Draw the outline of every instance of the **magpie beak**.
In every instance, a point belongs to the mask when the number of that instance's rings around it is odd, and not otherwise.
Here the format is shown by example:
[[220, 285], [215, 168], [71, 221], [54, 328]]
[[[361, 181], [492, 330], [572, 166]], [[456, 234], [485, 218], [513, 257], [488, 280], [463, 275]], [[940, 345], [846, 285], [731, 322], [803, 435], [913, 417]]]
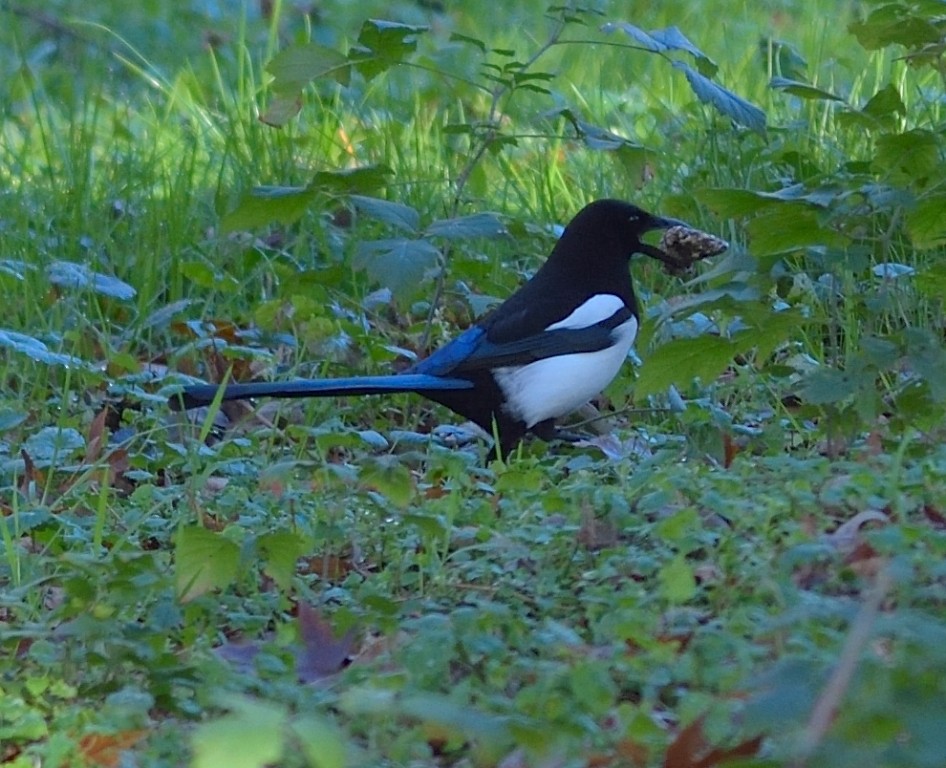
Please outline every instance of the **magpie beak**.
[[[640, 241], [645, 232], [685, 225], [678, 220], [654, 216], [627, 202], [605, 199], [588, 204], [569, 223], [543, 266], [501, 305], [480, 319], [477, 323], [404, 373], [393, 375], [226, 385], [221, 395], [223, 401], [256, 397], [320, 397], [414, 392], [442, 404], [499, 437], [499, 451], [508, 454], [528, 431], [546, 440], [556, 436], [555, 419], [564, 416], [601, 392], [615, 377], [633, 345], [639, 325], [638, 307], [629, 270], [629, 260], [634, 253], [642, 253], [665, 262], [665, 253]], [[210, 403], [218, 394], [218, 385], [187, 386], [169, 402], [173, 408], [191, 408]]]

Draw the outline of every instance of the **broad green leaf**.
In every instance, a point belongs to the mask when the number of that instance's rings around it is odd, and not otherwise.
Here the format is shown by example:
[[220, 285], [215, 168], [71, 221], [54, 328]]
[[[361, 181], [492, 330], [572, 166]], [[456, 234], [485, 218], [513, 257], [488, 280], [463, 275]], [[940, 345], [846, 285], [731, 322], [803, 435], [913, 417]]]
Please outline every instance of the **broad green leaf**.
[[808, 246], [841, 246], [847, 242], [845, 237], [837, 232], [822, 226], [819, 221], [817, 211], [804, 202], [788, 202], [766, 209], [748, 223], [746, 229], [750, 238], [750, 250], [755, 257], [781, 253]]
[[375, 164], [355, 168], [332, 171], [319, 171], [314, 174], [308, 186], [308, 190], [318, 190], [338, 195], [357, 194], [366, 194], [374, 191], [386, 185], [394, 172], [387, 165]]
[[497, 214], [486, 212], [454, 218], [434, 221], [427, 228], [425, 233], [426, 237], [439, 237], [447, 239], [466, 239], [478, 237], [497, 237], [506, 233], [505, 227]]
[[267, 64], [266, 69], [273, 77], [272, 87], [273, 95], [261, 119], [263, 123], [276, 127], [284, 125], [299, 112], [302, 104], [301, 95], [304, 88], [313, 80], [330, 76], [342, 85], [349, 85], [351, 65], [347, 57], [339, 52], [312, 42], [284, 49]]
[[594, 716], [603, 716], [613, 707], [619, 695], [619, 689], [615, 682], [608, 665], [603, 662], [594, 660], [579, 662], [573, 666], [568, 676], [569, 685], [577, 703], [581, 705], [582, 710]]
[[407, 205], [377, 198], [358, 195], [352, 195], [350, 199], [355, 206], [357, 210], [372, 218], [383, 222], [412, 234], [417, 232], [420, 222], [420, 216], [417, 210]]
[[760, 57], [766, 71], [773, 71], [782, 77], [794, 80], [800, 80], [804, 78], [808, 63], [795, 46], [787, 42], [765, 37], [760, 40], [759, 45]]
[[800, 394], [804, 401], [816, 405], [826, 405], [840, 403], [857, 392], [857, 383], [853, 377], [842, 371], [826, 366], [820, 366], [806, 376], [801, 386]]
[[416, 50], [416, 38], [418, 34], [427, 31], [428, 27], [381, 20], [368, 19], [364, 22], [359, 33], [357, 43], [349, 53], [349, 58], [365, 79], [370, 80], [401, 61]]
[[698, 201], [706, 205], [722, 218], [735, 218], [749, 216], [769, 207], [776, 205], [777, 201], [763, 196], [756, 192], [737, 188], [704, 188], [695, 190], [695, 195]]
[[634, 145], [630, 142], [625, 143], [611, 151], [611, 155], [621, 167], [628, 180], [635, 185], [643, 184], [646, 180], [646, 172], [647, 164], [650, 153], [645, 147]]
[[379, 457], [365, 462], [359, 472], [359, 478], [362, 484], [380, 493], [396, 506], [406, 508], [413, 496], [414, 487], [413, 480], [407, 467], [394, 457]]
[[23, 447], [35, 462], [45, 464], [55, 459], [58, 463], [69, 459], [84, 449], [86, 445], [85, 438], [76, 430], [72, 428], [45, 427], [30, 435]]
[[669, 602], [674, 603], [682, 603], [688, 601], [696, 594], [697, 588], [695, 576], [692, 568], [683, 555], [679, 555], [659, 569], [658, 578], [661, 596]]
[[329, 76], [344, 86], [348, 84], [350, 75], [350, 63], [344, 55], [337, 51], [314, 42], [291, 46], [282, 50], [266, 65], [266, 69], [273, 77], [272, 87], [282, 92], [292, 92], [301, 90], [314, 79]]
[[942, 33], [932, 21], [919, 15], [915, 15], [909, 4], [888, 3], [870, 13], [866, 19], [851, 23], [848, 29], [857, 39], [861, 46], [868, 50], [877, 50], [895, 44], [899, 44], [911, 49], [921, 47], [926, 44], [933, 44], [941, 41]]
[[649, 33], [651, 38], [662, 44], [669, 50], [679, 50], [689, 54], [695, 59], [699, 73], [706, 77], [711, 77], [715, 75], [719, 66], [708, 56], [691, 42], [675, 25], [664, 29], [654, 30]]
[[946, 399], [946, 352], [940, 339], [928, 330], [919, 328], [911, 328], [904, 332], [907, 347], [906, 362], [927, 384], [934, 400], [941, 403]]
[[717, 336], [704, 336], [695, 338], [675, 340], [662, 345], [646, 358], [634, 388], [636, 398], [665, 391], [671, 384], [681, 387], [687, 387], [697, 378], [706, 384], [711, 383], [729, 366], [734, 356], [742, 350], [739, 345], [728, 339]]
[[8, 408], [0, 408], [0, 432], [7, 431], [16, 427], [23, 423], [29, 417], [29, 413]]
[[345, 768], [349, 764], [349, 757], [354, 750], [339, 729], [322, 718], [309, 714], [294, 718], [290, 725], [291, 730], [301, 746], [311, 768]]
[[59, 261], [51, 263], [47, 269], [48, 280], [53, 284], [65, 288], [90, 289], [96, 293], [120, 300], [129, 300], [135, 297], [136, 291], [133, 287], [115, 277], [95, 272], [83, 264], [66, 261]]
[[272, 578], [282, 591], [288, 591], [292, 584], [292, 580], [296, 572], [296, 566], [298, 559], [305, 553], [305, 541], [299, 534], [286, 530], [279, 530], [264, 534], [257, 539], [257, 547], [262, 557], [262, 564], [264, 572]]
[[262, 768], [278, 763], [284, 751], [286, 734], [287, 714], [283, 707], [272, 703], [256, 701], [248, 698], [240, 698], [233, 702], [233, 712], [214, 721], [198, 726], [192, 738], [194, 756], [191, 768]]
[[946, 295], [946, 264], [941, 261], [936, 261], [924, 270], [918, 273], [914, 284], [919, 292], [928, 298], [939, 300]]
[[11, 330], [0, 329], [0, 348], [5, 348], [26, 356], [34, 361], [48, 365], [58, 365], [76, 368], [88, 369], [89, 367], [83, 360], [67, 354], [53, 352], [42, 342], [28, 335]]
[[181, 602], [186, 602], [214, 589], [222, 589], [231, 584], [238, 574], [240, 549], [238, 545], [221, 534], [209, 530], [201, 526], [190, 526], [180, 528], [177, 533], [175, 545], [175, 578], [178, 595]]
[[808, 99], [816, 99], [840, 101], [845, 101], [841, 97], [822, 89], [807, 83], [795, 80], [791, 80], [783, 77], [778, 76], [772, 78], [769, 83], [769, 87], [775, 90], [780, 90], [801, 98]]
[[400, 698], [398, 710], [401, 715], [415, 718], [423, 722], [435, 723], [454, 730], [468, 738], [487, 745], [499, 745], [507, 739], [509, 726], [505, 716], [479, 711], [468, 704], [461, 704], [445, 695], [418, 693]]
[[301, 111], [303, 104], [301, 91], [294, 93], [275, 93], [268, 101], [265, 112], [260, 115], [260, 121], [267, 125], [278, 128], [286, 124]]
[[408, 513], [403, 515], [402, 520], [405, 525], [412, 525], [418, 528], [422, 535], [426, 537], [437, 538], [445, 537], [450, 530], [442, 516], [429, 514], [412, 514]]
[[879, 118], [893, 114], [903, 117], [907, 114], [907, 109], [897, 88], [892, 84], [888, 84], [873, 95], [861, 110], [865, 114], [875, 118]]
[[675, 61], [672, 66], [684, 72], [686, 78], [697, 97], [703, 102], [714, 106], [718, 111], [738, 124], [760, 133], [765, 133], [766, 121], [765, 113], [759, 108], [709, 79], [681, 61]]
[[240, 230], [248, 230], [275, 222], [286, 224], [292, 223], [302, 217], [315, 196], [315, 192], [308, 187], [292, 187], [262, 186], [255, 188], [242, 198], [236, 208], [224, 216], [221, 222], [221, 228], [224, 233]]
[[913, 189], [924, 186], [924, 180], [931, 179], [940, 180], [944, 171], [943, 165], [939, 162], [942, 150], [938, 137], [930, 131], [917, 129], [895, 134], [888, 133], [877, 137], [872, 165], [886, 173], [891, 183], [900, 184]]
[[610, 33], [616, 30], [621, 31], [641, 46], [646, 50], [654, 52], [661, 52], [667, 50], [667, 46], [663, 43], [655, 39], [648, 33], [636, 26], [627, 22], [610, 22], [603, 25], [601, 29], [606, 33]]
[[372, 280], [390, 289], [397, 296], [408, 296], [415, 291], [427, 272], [437, 266], [440, 260], [440, 251], [431, 243], [422, 239], [407, 239], [401, 238], [359, 243], [352, 264], [357, 269], [364, 269]]

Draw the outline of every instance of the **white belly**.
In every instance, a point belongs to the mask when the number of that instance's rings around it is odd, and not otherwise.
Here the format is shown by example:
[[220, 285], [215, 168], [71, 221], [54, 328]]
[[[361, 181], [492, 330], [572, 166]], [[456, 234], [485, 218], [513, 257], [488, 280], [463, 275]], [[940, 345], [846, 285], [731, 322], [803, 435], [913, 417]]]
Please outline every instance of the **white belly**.
[[506, 367], [495, 369], [493, 374], [506, 399], [506, 411], [512, 416], [523, 421], [528, 429], [547, 419], [561, 417], [571, 412], [601, 392], [613, 379], [626, 359], [635, 339], [638, 328], [637, 318], [632, 317], [612, 331], [613, 346], [594, 352], [561, 355], [540, 360], [521, 367]]

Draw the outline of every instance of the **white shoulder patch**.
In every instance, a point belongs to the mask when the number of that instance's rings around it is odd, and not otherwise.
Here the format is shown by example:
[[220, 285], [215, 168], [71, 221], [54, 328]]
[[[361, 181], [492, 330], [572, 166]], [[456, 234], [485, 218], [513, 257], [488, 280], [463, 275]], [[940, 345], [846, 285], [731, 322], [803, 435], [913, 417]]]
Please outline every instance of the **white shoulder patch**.
[[544, 330], [567, 329], [579, 329], [591, 326], [608, 319], [625, 307], [624, 301], [614, 294], [597, 294], [592, 296], [566, 317], [548, 326]]

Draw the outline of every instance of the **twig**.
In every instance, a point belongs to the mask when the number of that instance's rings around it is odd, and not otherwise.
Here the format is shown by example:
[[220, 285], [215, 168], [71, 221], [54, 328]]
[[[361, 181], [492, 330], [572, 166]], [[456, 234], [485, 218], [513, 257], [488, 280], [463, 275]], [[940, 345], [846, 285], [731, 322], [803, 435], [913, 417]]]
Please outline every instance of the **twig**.
[[797, 756], [792, 764], [792, 768], [804, 768], [829, 729], [849, 687], [862, 652], [870, 636], [882, 603], [893, 583], [889, 566], [884, 566], [878, 573], [871, 591], [862, 605], [851, 626], [841, 652], [839, 662], [816, 702], [804, 731], [801, 736]]

